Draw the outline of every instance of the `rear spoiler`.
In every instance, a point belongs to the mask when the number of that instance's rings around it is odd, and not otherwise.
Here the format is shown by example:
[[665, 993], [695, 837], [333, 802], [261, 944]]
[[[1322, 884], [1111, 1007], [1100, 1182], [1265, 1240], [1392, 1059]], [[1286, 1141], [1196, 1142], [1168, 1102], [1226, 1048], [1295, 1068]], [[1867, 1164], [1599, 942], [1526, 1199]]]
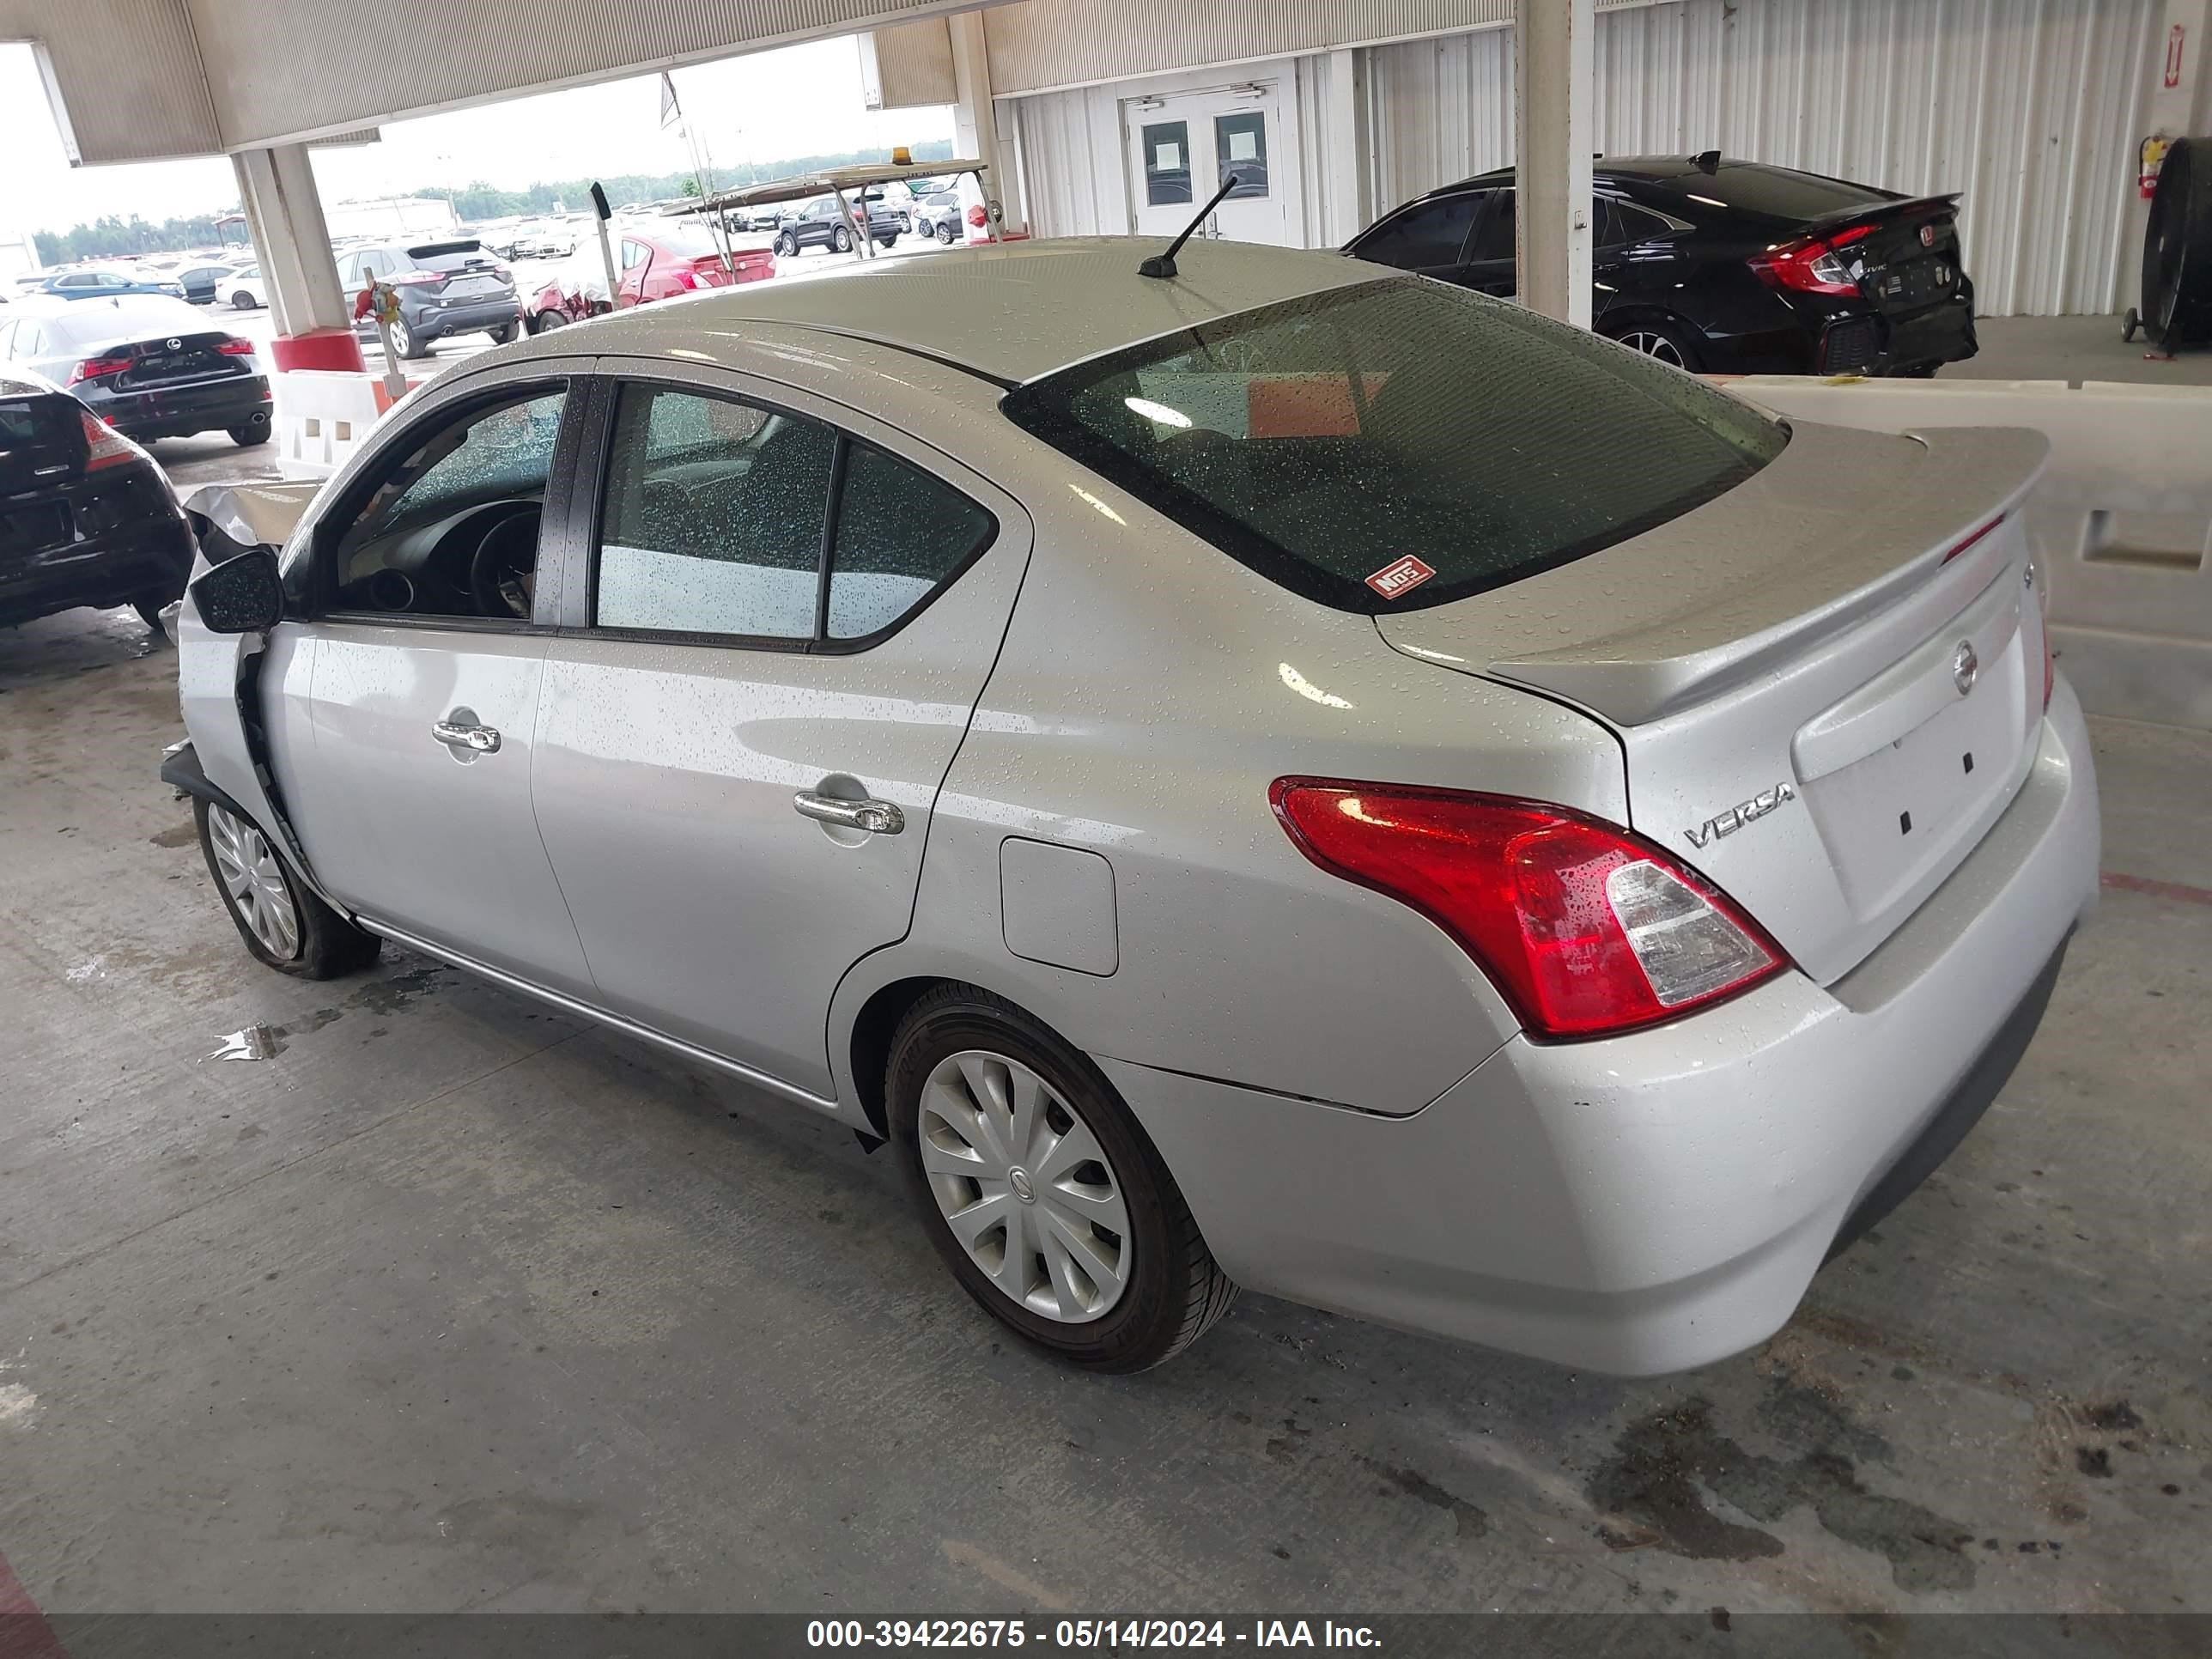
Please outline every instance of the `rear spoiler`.
[[1959, 191], [1917, 197], [1903, 197], [1854, 206], [1821, 216], [1806, 222], [1804, 229], [1810, 234], [1845, 223], [1880, 223], [1954, 210], [1962, 193]]

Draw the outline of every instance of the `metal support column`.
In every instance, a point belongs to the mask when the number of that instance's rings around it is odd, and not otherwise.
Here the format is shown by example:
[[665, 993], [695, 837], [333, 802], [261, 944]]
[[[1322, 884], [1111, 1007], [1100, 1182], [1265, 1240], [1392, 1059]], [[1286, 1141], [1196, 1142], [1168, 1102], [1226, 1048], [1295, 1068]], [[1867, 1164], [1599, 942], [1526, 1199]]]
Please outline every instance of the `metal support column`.
[[1594, 62], [1595, 0], [1517, 0], [1515, 37], [1517, 197], [1516, 246], [1519, 296], [1523, 303], [1542, 313], [1587, 328], [1591, 319], [1592, 243], [1592, 162], [1595, 131]]
[[278, 332], [270, 352], [277, 368], [362, 370], [365, 365], [352, 326], [352, 297], [341, 291], [326, 224], [306, 144], [289, 144], [240, 152], [233, 156], [234, 167]]

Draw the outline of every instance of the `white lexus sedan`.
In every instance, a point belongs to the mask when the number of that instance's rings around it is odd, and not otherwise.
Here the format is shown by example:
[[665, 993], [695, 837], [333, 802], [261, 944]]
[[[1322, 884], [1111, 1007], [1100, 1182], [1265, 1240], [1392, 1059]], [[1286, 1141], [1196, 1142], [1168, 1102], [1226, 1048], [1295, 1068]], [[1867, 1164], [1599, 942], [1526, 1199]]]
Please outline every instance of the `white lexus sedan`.
[[201, 497], [203, 565], [179, 628], [188, 747], [163, 772], [195, 796], [208, 861], [248, 950], [276, 969], [319, 978], [362, 968], [387, 938], [733, 1076], [893, 1147], [923, 1226], [964, 1289], [1006, 1326], [1074, 1363], [1127, 1371], [1169, 1358], [1222, 1314], [1237, 1286], [1595, 1370], [1646, 1374], [1700, 1365], [1759, 1342], [1786, 1321], [1824, 1258], [1925, 1176], [1996, 1094], [2036, 1026], [2097, 879], [2097, 794], [2079, 705], [2052, 669], [2020, 506], [2044, 461], [2039, 436], [2002, 429], [1892, 436], [1779, 422], [1687, 375], [1506, 304], [1334, 255], [1201, 240], [1170, 276], [1139, 273], [1150, 245], [1117, 239], [990, 246], [641, 308], [477, 357], [409, 398], [331, 482]]

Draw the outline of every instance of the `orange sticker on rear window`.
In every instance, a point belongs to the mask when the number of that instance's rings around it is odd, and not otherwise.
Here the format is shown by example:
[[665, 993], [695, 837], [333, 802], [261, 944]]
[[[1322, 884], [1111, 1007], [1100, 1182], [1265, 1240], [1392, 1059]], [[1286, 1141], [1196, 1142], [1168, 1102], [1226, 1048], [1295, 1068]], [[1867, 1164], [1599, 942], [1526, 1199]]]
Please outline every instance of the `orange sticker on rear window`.
[[1395, 599], [1434, 576], [1436, 571], [1419, 558], [1409, 554], [1366, 577], [1366, 585], [1383, 598]]

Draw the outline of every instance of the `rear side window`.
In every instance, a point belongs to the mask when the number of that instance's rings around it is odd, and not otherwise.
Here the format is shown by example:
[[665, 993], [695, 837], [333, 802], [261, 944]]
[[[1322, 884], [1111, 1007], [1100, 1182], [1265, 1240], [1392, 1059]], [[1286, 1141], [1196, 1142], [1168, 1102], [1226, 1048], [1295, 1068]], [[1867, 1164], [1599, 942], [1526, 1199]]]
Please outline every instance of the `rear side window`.
[[1496, 587], [1635, 536], [1734, 489], [1782, 451], [1782, 427], [1683, 373], [1519, 307], [1425, 279], [1393, 277], [1232, 316], [1073, 368], [1010, 392], [1001, 407], [1019, 424], [1284, 587], [1338, 609], [1367, 613], [1423, 608]]
[[598, 575], [595, 619], [599, 627], [804, 641], [814, 636], [819, 572], [836, 434], [816, 422], [735, 402], [634, 387], [624, 392], [616, 428]]
[[865, 638], [893, 624], [954, 575], [988, 541], [995, 526], [987, 511], [945, 483], [878, 451], [857, 445], [849, 448], [836, 517], [829, 592], [827, 638], [839, 642]]
[[1358, 258], [1416, 270], [1457, 264], [1475, 215], [1488, 193], [1477, 191], [1414, 205], [1372, 229], [1353, 244], [1352, 251]]
[[851, 649], [902, 623], [957, 576], [996, 533], [993, 515], [945, 482], [817, 422], [735, 399], [635, 385], [623, 388], [616, 422], [595, 578], [594, 623], [604, 628]]

